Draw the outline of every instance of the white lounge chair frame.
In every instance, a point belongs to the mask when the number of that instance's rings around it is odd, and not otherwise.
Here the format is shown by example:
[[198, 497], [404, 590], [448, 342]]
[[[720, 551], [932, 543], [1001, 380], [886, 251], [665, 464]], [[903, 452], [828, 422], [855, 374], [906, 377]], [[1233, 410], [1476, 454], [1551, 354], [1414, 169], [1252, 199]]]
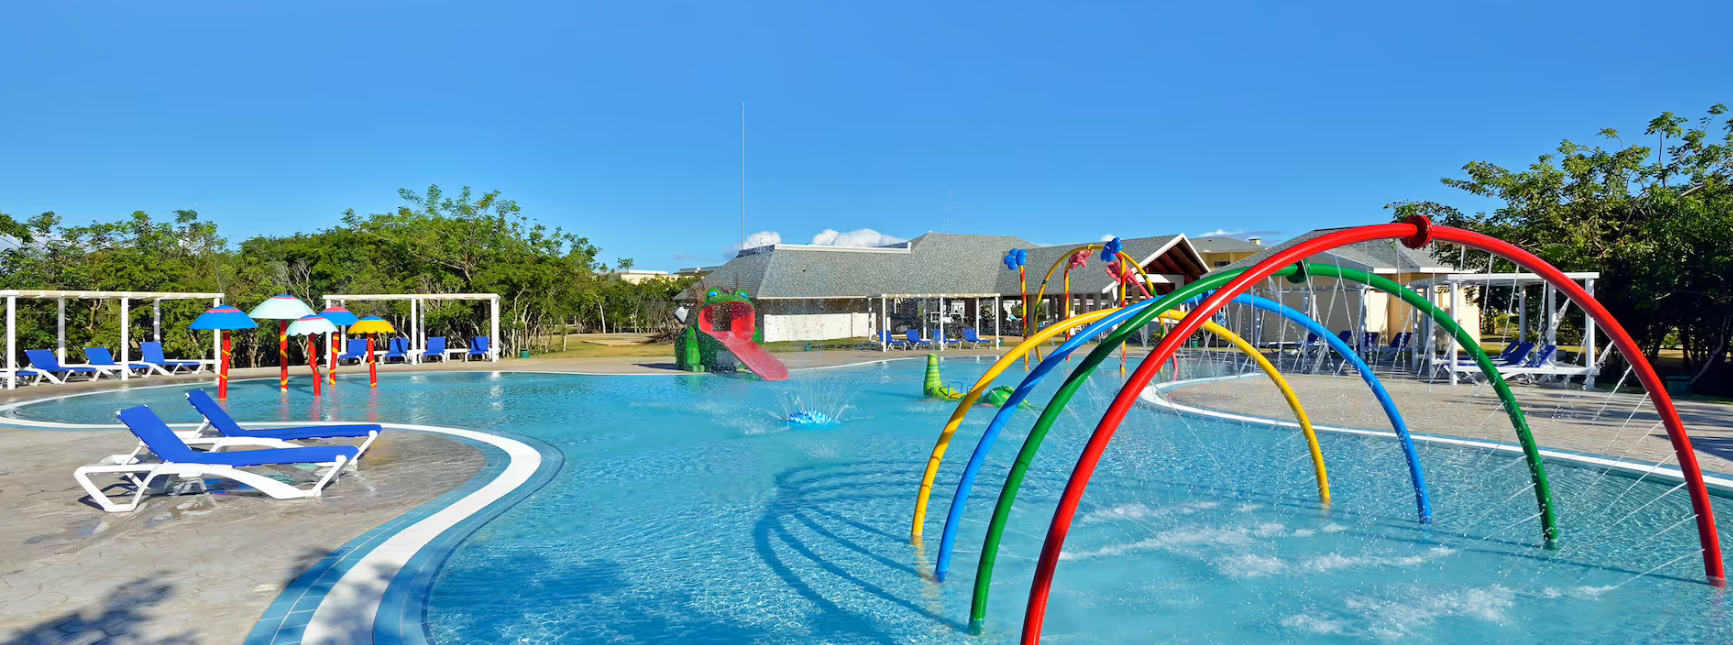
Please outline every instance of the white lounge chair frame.
[[[246, 485], [276, 499], [290, 499], [322, 496], [322, 492], [342, 471], [344, 467], [358, 461], [342, 457], [330, 462], [316, 463], [327, 468], [310, 488], [302, 488], [233, 466], [155, 461], [147, 462], [144, 457], [151, 454], [141, 441], [132, 454], [111, 456], [98, 463], [75, 469], [74, 479], [105, 512], [131, 512], [139, 507], [150, 490], [150, 485], [157, 477], [221, 477]], [[215, 438], [184, 438], [189, 446], [207, 445], [213, 451], [239, 446], [252, 446], [266, 448], [295, 448], [295, 444], [276, 439], [227, 437]], [[129, 502], [117, 503], [94, 482], [92, 476], [119, 473], [136, 486]]]

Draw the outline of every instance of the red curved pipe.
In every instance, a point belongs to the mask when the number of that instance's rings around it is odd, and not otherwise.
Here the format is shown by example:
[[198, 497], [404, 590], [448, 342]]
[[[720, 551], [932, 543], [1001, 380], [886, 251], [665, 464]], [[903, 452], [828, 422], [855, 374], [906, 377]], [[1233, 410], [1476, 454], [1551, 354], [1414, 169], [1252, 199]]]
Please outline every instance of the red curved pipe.
[[1102, 417], [1072, 472], [1049, 527], [1031, 587], [1021, 638], [1023, 645], [1039, 644], [1052, 579], [1070, 526], [1092, 474], [1118, 426], [1161, 365], [1171, 359], [1179, 347], [1230, 300], [1279, 269], [1310, 256], [1345, 245], [1382, 239], [1404, 238], [1403, 242], [1416, 249], [1435, 238], [1493, 252], [1541, 276], [1590, 315], [1628, 360], [1653, 401], [1674, 447], [1696, 517], [1707, 579], [1714, 587], [1726, 586], [1722, 558], [1710, 500], [1694, 452], [1681, 421], [1660, 380], [1632, 338], [1593, 297], [1551, 265], [1516, 246], [1470, 231], [1434, 225], [1420, 216], [1404, 223], [1357, 227], [1323, 235], [1279, 251], [1222, 288], [1175, 326], [1142, 362]]

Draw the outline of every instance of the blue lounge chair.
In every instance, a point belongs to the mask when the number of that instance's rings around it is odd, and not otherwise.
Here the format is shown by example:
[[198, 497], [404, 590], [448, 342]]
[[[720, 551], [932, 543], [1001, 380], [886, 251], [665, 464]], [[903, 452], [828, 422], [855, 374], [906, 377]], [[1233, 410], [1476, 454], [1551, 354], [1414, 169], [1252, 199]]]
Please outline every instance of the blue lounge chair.
[[[219, 477], [233, 480], [277, 499], [316, 497], [359, 452], [355, 447], [302, 447], [223, 452], [200, 452], [194, 450], [146, 407], [140, 406], [118, 412], [118, 417], [159, 461], [146, 461], [138, 454], [111, 457], [100, 463], [75, 469], [74, 477], [94, 502], [108, 512], [128, 512], [136, 509], [156, 477], [175, 477], [192, 478]], [[300, 488], [268, 476], [240, 470], [244, 467], [310, 464], [327, 468], [310, 488]], [[94, 475], [118, 475], [125, 477], [133, 487], [131, 502], [117, 503], [91, 479]]]
[[937, 341], [948, 347], [953, 346], [960, 347], [963, 341], [959, 338], [949, 338], [941, 336], [935, 339]]
[[934, 344], [929, 340], [922, 338], [919, 330], [913, 329], [909, 329], [905, 331], [905, 336], [912, 349], [918, 349], [924, 346], [930, 349], [934, 348]]
[[367, 339], [351, 339], [347, 341], [347, 350], [336, 358], [339, 362], [351, 360], [359, 362], [365, 362], [367, 355]]
[[230, 417], [222, 407], [203, 390], [192, 390], [186, 394], [188, 401], [207, 421], [198, 429], [201, 433], [208, 429], [214, 430], [222, 437], [266, 439], [284, 441], [336, 438], [366, 438], [357, 448], [356, 460], [366, 450], [382, 431], [382, 426], [375, 424], [330, 425], [250, 430], [243, 428]]
[[169, 360], [165, 358], [162, 347], [160, 342], [145, 342], [140, 344], [143, 361], [157, 367], [166, 374], [172, 374], [184, 368], [191, 368], [195, 373], [203, 370], [203, 363], [196, 361]]
[[1359, 352], [1363, 355], [1371, 355], [1376, 353], [1379, 348], [1378, 343], [1381, 336], [1380, 332], [1365, 331], [1360, 334], [1360, 343], [1358, 347]]
[[1408, 350], [1411, 343], [1413, 332], [1397, 332], [1391, 339], [1389, 344], [1377, 350], [1377, 356], [1381, 358], [1389, 356], [1393, 358]]
[[[122, 369], [113, 357], [111, 352], [106, 348], [84, 348], [83, 351], [88, 362], [86, 366], [94, 368], [107, 373], [115, 373]], [[135, 362], [129, 362], [126, 369], [138, 370], [134, 373], [148, 373], [153, 366], [147, 363]]]
[[487, 359], [490, 348], [490, 338], [478, 336], [471, 339], [469, 351], [465, 355], [465, 361], [478, 358], [482, 360]]
[[879, 333], [879, 341], [881, 345], [888, 349], [907, 348], [911, 346], [909, 342], [903, 339], [897, 337], [887, 330], [881, 330]]
[[[1492, 359], [1496, 367], [1503, 373], [1509, 368], [1520, 368], [1529, 360], [1529, 356], [1536, 343], [1532, 341], [1521, 341], [1513, 351], [1503, 353], [1498, 357]], [[1449, 367], [1453, 371], [1466, 374], [1472, 377], [1484, 376], [1478, 364], [1473, 362], [1462, 362]]]
[[60, 364], [53, 351], [47, 350], [26, 350], [26, 356], [36, 378], [36, 382], [40, 382], [44, 378], [56, 384], [64, 383], [74, 374], [85, 374], [88, 380], [94, 380], [100, 377], [104, 372], [92, 367], [66, 366]]
[[962, 340], [973, 348], [977, 348], [983, 346], [991, 346], [992, 342], [981, 338], [978, 334], [977, 330], [973, 328], [969, 328], [964, 330], [963, 336]]
[[379, 362], [385, 363], [395, 358], [403, 362], [408, 362], [409, 358], [408, 349], [408, 339], [404, 338], [392, 338], [388, 340], [388, 347], [386, 353], [381, 357]]
[[445, 337], [431, 337], [426, 339], [427, 343], [427, 347], [421, 354], [416, 357], [418, 362], [437, 357], [441, 361], [446, 360], [446, 341]]

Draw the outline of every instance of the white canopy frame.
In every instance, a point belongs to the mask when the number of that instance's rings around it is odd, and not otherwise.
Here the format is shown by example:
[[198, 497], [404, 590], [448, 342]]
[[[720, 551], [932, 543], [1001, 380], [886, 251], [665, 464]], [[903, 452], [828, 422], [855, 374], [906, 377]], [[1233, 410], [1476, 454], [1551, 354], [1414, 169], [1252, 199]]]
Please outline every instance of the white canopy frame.
[[[1462, 287], [1467, 285], [1504, 286], [1518, 287], [1517, 296], [1519, 311], [1519, 339], [1526, 337], [1529, 332], [1529, 323], [1526, 308], [1528, 285], [1540, 284], [1543, 288], [1543, 322], [1539, 330], [1547, 344], [1557, 345], [1557, 330], [1564, 315], [1573, 305], [1568, 298], [1558, 308], [1557, 290], [1538, 275], [1530, 273], [1473, 273], [1469, 274], [1451, 274], [1413, 282], [1409, 286], [1430, 297], [1436, 289], [1445, 289], [1449, 298], [1447, 310], [1455, 317], [1461, 305]], [[1584, 377], [1584, 390], [1592, 389], [1599, 370], [1597, 350], [1598, 330], [1593, 318], [1585, 314], [1582, 365], [1569, 375]], [[1451, 339], [1447, 352], [1442, 359], [1434, 357], [1433, 337], [1430, 319], [1423, 319], [1425, 348], [1424, 355], [1430, 360], [1455, 361], [1459, 347], [1455, 339]], [[1564, 275], [1572, 281], [1582, 283], [1587, 294], [1594, 295], [1594, 281], [1600, 277], [1599, 272], [1568, 272]], [[1455, 385], [1459, 380], [1457, 371], [1451, 370], [1450, 382]], [[1419, 360], [1421, 354], [1417, 352], [1414, 359]]]
[[[422, 312], [424, 301], [487, 301], [490, 305], [490, 315], [488, 360], [495, 362], [499, 361], [499, 350], [501, 343], [499, 333], [500, 295], [491, 293], [441, 293], [437, 294], [331, 294], [323, 297], [326, 307], [353, 301], [410, 301], [410, 340], [413, 351], [424, 352], [426, 348], [425, 316]], [[418, 352], [416, 360], [420, 360]], [[447, 349], [448, 354], [453, 350]]]
[[[6, 352], [5, 389], [16, 389], [18, 367], [16, 355], [16, 315], [18, 300], [57, 300], [57, 329], [56, 360], [65, 365], [65, 300], [119, 300], [121, 308], [121, 331], [118, 363], [124, 366], [130, 363], [130, 342], [131, 300], [151, 301], [153, 314], [152, 337], [155, 342], [161, 342], [161, 302], [167, 300], [190, 300], [211, 299], [213, 307], [221, 305], [224, 295], [219, 293], [103, 291], [32, 290], [0, 290], [0, 297], [5, 297]], [[213, 356], [220, 356], [221, 334], [213, 334]], [[119, 369], [121, 380], [130, 379], [130, 369]], [[215, 358], [198, 360], [202, 364], [215, 364]]]

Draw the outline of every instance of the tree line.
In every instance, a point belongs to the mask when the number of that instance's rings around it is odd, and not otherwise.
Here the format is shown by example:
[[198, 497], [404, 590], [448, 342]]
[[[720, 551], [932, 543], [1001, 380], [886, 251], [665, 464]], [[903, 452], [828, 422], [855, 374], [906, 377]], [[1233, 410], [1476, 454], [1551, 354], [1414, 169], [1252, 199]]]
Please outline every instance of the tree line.
[[[492, 340], [506, 354], [560, 347], [563, 333], [582, 331], [664, 331], [674, 324], [672, 298], [692, 280], [674, 277], [634, 284], [609, 276], [610, 267], [598, 260], [600, 249], [585, 237], [538, 223], [497, 191], [476, 195], [467, 187], [450, 196], [435, 185], [422, 192], [399, 190], [404, 203], [393, 212], [373, 214], [344, 213], [341, 224], [317, 232], [253, 237], [233, 245], [193, 210], [178, 210], [165, 222], [141, 211], [119, 221], [70, 224], [51, 211], [24, 219], [0, 212], [0, 283], [7, 289], [224, 293], [224, 302], [246, 310], [272, 295], [289, 293], [318, 311], [326, 294], [403, 293], [499, 293], [501, 337]], [[80, 362], [78, 348], [119, 346], [120, 304], [113, 300], [67, 300], [66, 330], [69, 361]], [[208, 301], [163, 301], [162, 339], [168, 356], [209, 356], [211, 344], [209, 332], [193, 332], [186, 327], [212, 304]], [[422, 302], [428, 335], [465, 339], [489, 334], [487, 302]], [[17, 332], [19, 351], [55, 347], [57, 307], [52, 300], [19, 300]], [[259, 332], [235, 334], [237, 366], [276, 364], [276, 326], [262, 322]], [[358, 315], [383, 316], [407, 335], [409, 302], [351, 302], [345, 305]], [[134, 345], [150, 338], [150, 303], [133, 302], [130, 337]], [[614, 269], [631, 269], [631, 259], [618, 259]]]
[[[1465, 178], [1443, 178], [1444, 185], [1503, 202], [1498, 209], [1470, 214], [1442, 203], [1419, 201], [1392, 203], [1398, 218], [1414, 213], [1429, 215], [1438, 223], [1475, 230], [1523, 246], [1565, 271], [1600, 271], [1595, 294], [1654, 361], [1666, 350], [1678, 350], [1681, 360], [1675, 372], [1691, 378], [1695, 392], [1733, 395], [1733, 120], [1719, 103], [1694, 120], [1667, 112], [1649, 122], [1642, 135], [1629, 141], [1618, 129], [1601, 129], [1602, 145], [1583, 145], [1567, 139], [1525, 169], [1513, 170], [1477, 160], [1464, 166]], [[1451, 261], [1466, 257], [1475, 269], [1515, 270], [1508, 264], [1447, 249], [1439, 252]], [[1485, 316], [1504, 311], [1509, 294], [1493, 288], [1480, 294]], [[1601, 378], [1615, 381], [1624, 370], [1616, 358]], [[1536, 320], [1538, 303], [1531, 297], [1531, 320]], [[1576, 326], [1581, 314], [1565, 319]]]

